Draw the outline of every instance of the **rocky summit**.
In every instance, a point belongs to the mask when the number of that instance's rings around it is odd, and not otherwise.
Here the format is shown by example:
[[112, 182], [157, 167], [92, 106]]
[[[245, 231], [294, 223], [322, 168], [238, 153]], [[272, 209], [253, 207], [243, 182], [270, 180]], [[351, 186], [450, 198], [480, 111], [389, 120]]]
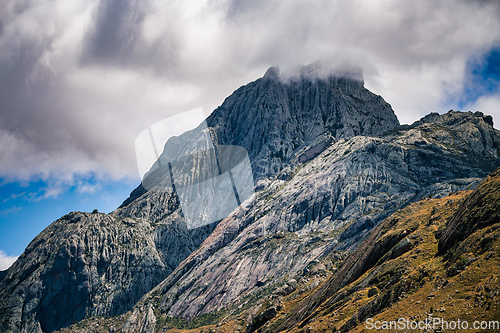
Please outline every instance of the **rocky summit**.
[[[379, 251], [372, 233], [394, 227], [390, 216], [427, 198], [440, 199], [458, 191], [476, 188], [480, 181], [500, 165], [499, 131], [493, 128], [492, 117], [479, 113], [450, 111], [444, 114], [432, 113], [411, 125], [400, 125], [390, 105], [364, 87], [361, 71], [350, 68], [328, 73], [312, 64], [291, 75], [271, 67], [263, 77], [236, 90], [206, 119], [206, 124], [167, 141], [157, 164], [117, 210], [109, 214], [73, 212], [54, 222], [33, 240], [16, 262], [0, 276], [0, 332], [100, 331], [145, 332], [165, 331], [171, 328], [216, 326], [208, 329], [232, 332], [237, 330], [291, 329], [302, 323], [323, 303], [371, 267], [353, 268], [348, 282], [325, 282], [324, 292], [299, 306], [291, 316], [278, 315], [284, 305], [278, 301], [302, 288], [307, 294], [354, 255], [360, 257], [359, 245], [391, 258], [409, 246], [401, 244], [394, 250], [392, 242]], [[236, 209], [212, 223], [195, 228], [188, 228], [186, 217], [206, 215], [205, 206], [188, 213], [172, 177], [172, 167], [182, 170], [186, 187], [208, 179], [204, 165], [211, 154], [225, 155], [222, 147], [244, 147], [251, 165], [253, 193], [240, 201]], [[466, 237], [459, 230], [473, 231], [484, 227], [477, 218], [474, 226], [457, 216], [441, 234], [440, 252], [449, 252], [453, 243]], [[198, 200], [208, 203], [223, 200], [227, 194], [205, 191]], [[211, 166], [224, 171], [223, 162]], [[344, 322], [344, 328], [354, 327], [356, 323]], [[233, 189], [239, 180], [232, 178]], [[268, 321], [280, 317], [281, 322]]]

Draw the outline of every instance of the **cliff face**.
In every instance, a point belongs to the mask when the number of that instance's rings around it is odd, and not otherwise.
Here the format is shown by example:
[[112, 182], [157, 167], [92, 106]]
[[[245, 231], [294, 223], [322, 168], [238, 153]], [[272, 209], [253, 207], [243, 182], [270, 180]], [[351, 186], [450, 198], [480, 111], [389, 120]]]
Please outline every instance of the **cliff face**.
[[[330, 251], [327, 256], [319, 257], [298, 273], [286, 275], [286, 282], [271, 286], [264, 284], [271, 281], [260, 281], [261, 290], [250, 297], [240, 306], [230, 306], [218, 317], [192, 324], [197, 330], [174, 330], [178, 332], [282, 332], [365, 332], [376, 322], [392, 321], [402, 318], [412, 321], [430, 321], [432, 326], [435, 319], [442, 318], [450, 323], [457, 317], [471, 325], [479, 318], [488, 325], [487, 329], [497, 332], [500, 298], [498, 288], [500, 251], [499, 225], [500, 169], [484, 179], [475, 190], [461, 191], [445, 197], [436, 199], [425, 198], [393, 213], [370, 232], [367, 238], [351, 252], [343, 255], [336, 251]], [[171, 321], [158, 311], [158, 291], [155, 290], [131, 312], [114, 319], [102, 320], [88, 319], [62, 332], [84, 332], [88, 329], [107, 328], [117, 329], [123, 332], [147, 332], [160, 331], [177, 326], [190, 326], [180, 321]], [[457, 228], [465, 231], [443, 252], [443, 247]], [[277, 235], [272, 238], [275, 245], [286, 244], [287, 235]], [[478, 224], [475, 218], [479, 215], [487, 217], [486, 223]], [[448, 329], [439, 322], [434, 328], [443, 331]], [[327, 242], [329, 237], [318, 237]]]
[[58, 220], [37, 236], [0, 282], [0, 330], [9, 332], [26, 331], [53, 331], [89, 316], [112, 316], [134, 310], [125, 320], [124, 331], [145, 330], [137, 327], [155, 327], [156, 317], [179, 316], [191, 318], [229, 307], [248, 306], [252, 297], [283, 284], [283, 279], [306, 269], [311, 264], [336, 252], [353, 249], [373, 227], [396, 210], [430, 194], [439, 197], [474, 185], [499, 164], [498, 149], [499, 132], [492, 127], [491, 119], [479, 113], [450, 112], [444, 115], [431, 114], [413, 125], [400, 127], [392, 109], [384, 100], [365, 89], [359, 73], [316, 76], [314, 67], [305, 67], [298, 76], [285, 78], [275, 69], [270, 69], [264, 77], [237, 90], [207, 118], [207, 128], [200, 127], [166, 143], [159, 161], [186, 161], [187, 154], [192, 158], [178, 169], [185, 171], [187, 184], [208, 157], [197, 153], [213, 146], [235, 145], [247, 149], [255, 182], [255, 193], [224, 219], [199, 228], [189, 229], [166, 163], [150, 171], [144, 180], [119, 209], [110, 214], [71, 213]]
[[[121, 217], [117, 214], [97, 214], [73, 212], [54, 222], [35, 238], [20, 257], [7, 272], [0, 284], [0, 331], [5, 332], [16, 332], [26, 330], [37, 332], [50, 332], [90, 316], [113, 316], [130, 310], [141, 297], [168, 276], [178, 264], [206, 238], [211, 230], [211, 226], [189, 232], [181, 218], [176, 219], [176, 213], [170, 214], [170, 219], [155, 223], [139, 218]], [[179, 239], [185, 240], [181, 247]]]
[[[296, 274], [313, 262], [328, 255], [334, 249], [348, 249], [357, 244], [372, 227], [398, 209], [426, 196], [443, 197], [452, 192], [475, 186], [483, 175], [500, 162], [496, 158], [496, 147], [487, 142], [498, 142], [498, 134], [481, 114], [451, 112], [436, 118], [434, 123], [420, 122], [408, 127], [401, 128], [378, 138], [359, 136], [334, 142], [316, 157], [292, 170], [285, 170], [273, 178], [258, 182], [257, 188], [263, 189], [217, 226], [214, 232], [163, 282], [155, 289], [154, 296], [162, 298], [158, 306], [167, 316], [191, 318], [210, 312], [243, 305], [251, 295], [262, 290], [265, 283], [271, 286], [282, 278]], [[477, 136], [464, 136], [463, 125], [475, 124], [470, 127], [470, 133], [488, 132], [491, 137], [474, 146]], [[449, 118], [455, 119], [444, 126], [442, 121]]]
[[[500, 274], [498, 263], [500, 253], [499, 249], [500, 173], [499, 169], [483, 180], [474, 191], [461, 192], [442, 199], [423, 200], [395, 213], [373, 230], [370, 235], [344, 262], [340, 269], [322, 283], [320, 288], [306, 297], [296, 306], [289, 308], [276, 318], [266, 329], [275, 331], [288, 330], [294, 332], [305, 326], [310, 327], [309, 331], [316, 332], [335, 328], [342, 332], [361, 331], [366, 327], [365, 319], [372, 318], [379, 321], [396, 319], [402, 317], [418, 320], [435, 317], [450, 319], [456, 317], [468, 322], [471, 327], [474, 320], [496, 320], [499, 314], [500, 295], [496, 282]], [[491, 331], [498, 330], [498, 326], [490, 326]]]
[[500, 169], [499, 169], [485, 179], [475, 191], [475, 192], [464, 201], [453, 218], [448, 223], [446, 228], [440, 237], [439, 248], [439, 253], [444, 253], [454, 247], [457, 243], [462, 241], [477, 231], [499, 223], [500, 221], [500, 185]]
[[[16, 332], [29, 328], [33, 331], [49, 332], [89, 316], [115, 315], [128, 310], [147, 292], [172, 272], [177, 263], [168, 258], [172, 255], [183, 256], [174, 249], [167, 249], [170, 235], [166, 237], [161, 233], [163, 226], [154, 226], [148, 220], [125, 218], [119, 218], [115, 215], [95, 214], [73, 212], [54, 222], [33, 240], [19, 259], [8, 271], [0, 286], [0, 297], [2, 301], [0, 326], [2, 332]], [[198, 244], [185, 244], [194, 249]]]
[[162, 192], [163, 188], [171, 186], [167, 162], [176, 160], [196, 151], [208, 149], [213, 145], [236, 145], [246, 149], [252, 165], [253, 176], [255, 181], [268, 178], [277, 174], [285, 167], [293, 167], [315, 156], [334, 140], [358, 135], [377, 136], [398, 126], [399, 123], [391, 107], [383, 98], [368, 91], [364, 86], [361, 72], [353, 70], [349, 72], [337, 72], [330, 75], [318, 76], [316, 66], [305, 66], [298, 75], [293, 77], [282, 77], [277, 68], [270, 68], [263, 77], [238, 89], [222, 103], [206, 120], [207, 128], [201, 126], [178, 137], [171, 138], [166, 144], [159, 159], [163, 166], [149, 172], [141, 184], [122, 205], [127, 216], [136, 214], [125, 208], [135, 201], [135, 206], [144, 205], [139, 198], [149, 190], [147, 198], [154, 196], [158, 204], [146, 213], [142, 209], [138, 214], [153, 221], [164, 215], [165, 200], [173, 200], [168, 197], [156, 198], [155, 192]]
[[[145, 221], [136, 221], [131, 219], [119, 220], [103, 214], [75, 213], [69, 214], [54, 222], [33, 240], [19, 259], [9, 270], [0, 290], [0, 296], [2, 300], [2, 331], [14, 331], [32, 324], [35, 331], [50, 331], [68, 325], [76, 319], [83, 319], [87, 315], [111, 315], [115, 311], [127, 309], [137, 301], [141, 295], [165, 277], [172, 270], [162, 261], [161, 254], [156, 250], [150, 224]], [[138, 278], [130, 279], [134, 274]]]
[[359, 135], [377, 136], [400, 125], [390, 105], [380, 97], [365, 89], [361, 72], [343, 73], [335, 73], [329, 76], [318, 77], [313, 66], [309, 66], [302, 69], [299, 76], [283, 78], [276, 68], [269, 69], [264, 77], [237, 90], [217, 109], [207, 118], [207, 125], [213, 129], [213, 134], [217, 143], [239, 145], [247, 149], [253, 165], [254, 175], [257, 180], [274, 175], [290, 164], [289, 162], [299, 149], [307, 147], [322, 140], [347, 138]]

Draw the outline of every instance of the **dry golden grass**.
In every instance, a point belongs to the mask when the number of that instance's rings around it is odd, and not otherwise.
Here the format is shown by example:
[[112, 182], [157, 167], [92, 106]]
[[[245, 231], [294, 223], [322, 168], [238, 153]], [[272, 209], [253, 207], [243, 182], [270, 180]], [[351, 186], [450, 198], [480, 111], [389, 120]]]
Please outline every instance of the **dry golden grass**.
[[[386, 307], [373, 314], [373, 321], [396, 321], [400, 318], [419, 321], [428, 318], [442, 318], [447, 321], [466, 320], [471, 326], [474, 321], [500, 320], [500, 228], [499, 224], [477, 231], [462, 242], [462, 246], [456, 250], [461, 252], [457, 260], [447, 262], [443, 256], [437, 256], [437, 245], [436, 232], [445, 225], [446, 220], [457, 210], [459, 202], [471, 191], [457, 193], [442, 199], [427, 199], [411, 205], [393, 215], [399, 219], [398, 223], [380, 239], [411, 229], [416, 229], [406, 236], [416, 244], [410, 251], [394, 259], [378, 264], [352, 283], [339, 290], [333, 297], [345, 292], [345, 297], [332, 306], [320, 308], [315, 317], [307, 323], [293, 329], [289, 332], [333, 332], [360, 314], [360, 309], [368, 308], [384, 295], [396, 296], [396, 300], [389, 301]], [[349, 332], [374, 332], [366, 327], [365, 321], [358, 318], [354, 327], [350, 328]], [[450, 268], [461, 262], [469, 263], [457, 275], [449, 276]], [[486, 250], [480, 246], [482, 240], [486, 238], [492, 239]], [[391, 274], [403, 272], [396, 282], [390, 280]], [[376, 293], [368, 297], [369, 289], [375, 289]]]

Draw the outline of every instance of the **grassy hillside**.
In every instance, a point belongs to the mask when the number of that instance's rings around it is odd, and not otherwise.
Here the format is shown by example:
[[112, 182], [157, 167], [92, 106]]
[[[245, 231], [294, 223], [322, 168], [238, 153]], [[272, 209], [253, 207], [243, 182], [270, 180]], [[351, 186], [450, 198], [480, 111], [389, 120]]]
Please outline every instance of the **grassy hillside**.
[[[474, 192], [461, 192], [442, 199], [426, 199], [397, 212], [383, 222], [343, 265], [346, 269], [331, 277], [317, 292], [306, 298], [288, 313], [277, 317], [267, 326], [271, 331], [292, 328], [290, 332], [328, 332], [333, 330], [348, 331], [368, 331], [366, 322], [367, 318], [373, 318], [373, 322], [393, 321], [402, 318], [419, 321], [428, 318], [442, 318], [448, 321], [463, 320], [472, 326], [474, 321], [494, 321], [500, 319], [500, 296], [499, 292], [500, 264], [500, 170], [488, 176]], [[401, 240], [383, 255], [373, 256], [374, 249], [396, 237]], [[374, 265], [359, 277], [345, 285], [340, 282], [359, 271], [360, 267], [366, 267]], [[300, 318], [300, 314], [319, 298], [321, 304], [305, 318]]]

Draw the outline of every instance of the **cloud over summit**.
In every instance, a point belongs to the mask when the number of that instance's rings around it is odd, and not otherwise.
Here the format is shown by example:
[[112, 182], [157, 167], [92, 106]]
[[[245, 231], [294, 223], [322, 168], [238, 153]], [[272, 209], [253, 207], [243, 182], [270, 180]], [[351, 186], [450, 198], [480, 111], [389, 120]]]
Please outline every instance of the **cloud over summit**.
[[[286, 1], [241, 0], [235, 1], [76, 0], [30, 1], [0, 0], [0, 153], [3, 157], [0, 163], [0, 176], [16, 179], [42, 178], [91, 172], [116, 179], [128, 176], [137, 177], [133, 139], [147, 126], [170, 115], [202, 106], [207, 114], [237, 87], [264, 74], [268, 66], [279, 65], [282, 71], [299, 64], [308, 64], [323, 59], [351, 63], [362, 68], [367, 87], [385, 98], [393, 107], [402, 122], [410, 122], [429, 112], [456, 108], [468, 80], [468, 61], [484, 57], [492, 48], [500, 46], [500, 4], [493, 1], [424, 1], [414, 2], [392, 1]], [[497, 88], [464, 105], [487, 107], [481, 111], [492, 114], [500, 121], [500, 100]]]

